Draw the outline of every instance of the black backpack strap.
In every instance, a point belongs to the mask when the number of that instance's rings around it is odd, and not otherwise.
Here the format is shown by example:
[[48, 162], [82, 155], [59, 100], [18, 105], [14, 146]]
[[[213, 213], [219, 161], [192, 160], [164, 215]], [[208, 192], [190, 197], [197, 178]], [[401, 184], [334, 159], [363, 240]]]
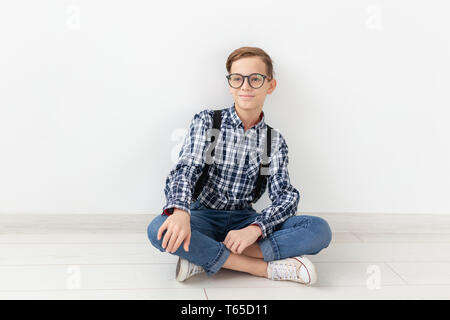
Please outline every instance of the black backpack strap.
[[[192, 201], [196, 201], [196, 200], [200, 194], [204, 187], [207, 181], [210, 164], [207, 163], [206, 162], [201, 175], [196, 183], [192, 197]], [[213, 119], [213, 124], [212, 128], [220, 130], [221, 129], [222, 115], [222, 110], [214, 110]], [[215, 139], [214, 135], [211, 136], [211, 141], [210, 148], [212, 148], [211, 152], [211, 156], [214, 157], [215, 153], [215, 146], [211, 144], [213, 143]]]
[[[221, 129], [222, 115], [222, 110], [214, 110], [213, 119], [213, 128], [219, 130]], [[212, 156], [214, 156], [215, 152], [215, 148], [212, 148], [211, 153]], [[214, 142], [215, 138], [214, 134], [212, 137], [211, 135], [211, 143]], [[209, 167], [209, 164], [208, 165]]]
[[[261, 174], [261, 169], [262, 167], [267, 168], [267, 172], [268, 172], [270, 164], [270, 162], [263, 164], [261, 160], [260, 166], [256, 183], [256, 190], [255, 188], [253, 203], [254, 203], [259, 199], [262, 188], [263, 182], [266, 176]], [[266, 124], [267, 128], [266, 140], [267, 146], [267, 159], [270, 159], [271, 153], [271, 146], [272, 138], [271, 140], [272, 127]]]

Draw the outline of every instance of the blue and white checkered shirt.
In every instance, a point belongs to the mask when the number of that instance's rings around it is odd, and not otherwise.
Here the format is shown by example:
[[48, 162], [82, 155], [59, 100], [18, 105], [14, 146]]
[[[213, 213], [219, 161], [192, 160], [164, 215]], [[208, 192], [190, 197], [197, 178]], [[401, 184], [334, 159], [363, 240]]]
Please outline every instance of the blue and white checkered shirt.
[[[256, 182], [266, 141], [266, 125], [264, 121], [264, 113], [262, 112], [258, 123], [244, 132], [244, 125], [237, 114], [234, 105], [223, 110], [221, 130], [216, 144], [214, 161], [210, 166], [208, 180], [197, 199], [201, 204], [211, 209], [228, 210], [240, 210], [252, 207], [252, 203], [261, 197], [268, 184], [269, 188], [269, 198], [273, 204], [262, 210], [255, 222], [261, 229], [263, 235], [259, 238], [264, 238], [274, 231], [274, 227], [296, 214], [300, 196], [299, 192], [290, 183], [288, 171], [288, 147], [280, 132], [276, 129], [272, 129], [272, 145], [269, 170], [266, 177], [263, 181], [261, 193], [255, 196]], [[178, 208], [190, 213], [190, 206], [195, 185], [202, 173], [205, 162], [205, 153], [211, 142], [206, 132], [213, 127], [213, 116], [214, 110], [206, 109], [194, 115], [179, 155], [178, 162], [169, 173], [164, 190], [167, 202], [163, 209], [163, 214], [171, 214], [174, 208]], [[268, 162], [263, 159], [263, 164]]]

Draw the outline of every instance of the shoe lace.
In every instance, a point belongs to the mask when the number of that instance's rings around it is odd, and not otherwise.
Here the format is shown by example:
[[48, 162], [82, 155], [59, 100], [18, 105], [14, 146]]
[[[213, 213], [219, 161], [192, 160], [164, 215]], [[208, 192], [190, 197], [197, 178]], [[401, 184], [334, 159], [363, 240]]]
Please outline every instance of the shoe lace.
[[276, 280], [295, 280], [299, 278], [297, 271], [296, 266], [287, 264], [273, 264], [272, 267], [272, 272], [271, 279]]

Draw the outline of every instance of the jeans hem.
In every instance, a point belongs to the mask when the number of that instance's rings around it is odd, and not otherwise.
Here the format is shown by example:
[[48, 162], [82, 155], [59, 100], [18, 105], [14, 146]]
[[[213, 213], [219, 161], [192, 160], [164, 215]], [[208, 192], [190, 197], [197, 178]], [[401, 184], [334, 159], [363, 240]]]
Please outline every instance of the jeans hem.
[[220, 270], [228, 258], [230, 254], [230, 252], [225, 246], [223, 243], [220, 243], [220, 247], [221, 247], [218, 254], [213, 261], [209, 263], [204, 266], [203, 267], [208, 277], [211, 276]]
[[273, 236], [274, 235], [269, 235], [268, 237], [259, 241], [259, 245], [263, 254], [264, 260], [264, 261], [268, 262], [269, 261], [279, 260], [280, 255], [279, 250], [279, 249]]

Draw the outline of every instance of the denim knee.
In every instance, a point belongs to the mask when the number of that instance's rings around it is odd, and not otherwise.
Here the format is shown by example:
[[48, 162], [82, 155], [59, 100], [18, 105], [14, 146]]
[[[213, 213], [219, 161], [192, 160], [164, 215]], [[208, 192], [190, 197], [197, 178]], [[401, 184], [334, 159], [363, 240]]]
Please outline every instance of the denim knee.
[[318, 217], [316, 217], [316, 223], [318, 226], [318, 230], [320, 230], [321, 240], [322, 238], [323, 244], [323, 248], [321, 249], [328, 247], [330, 244], [333, 237], [330, 226], [326, 220], [322, 218]]
[[150, 223], [147, 228], [147, 234], [150, 241], [153, 245], [159, 249], [161, 249], [162, 245], [162, 241], [163, 237], [162, 236], [160, 240], [157, 239], [158, 231], [161, 226], [167, 218], [167, 216], [160, 215], [156, 217], [150, 222]]
[[311, 228], [316, 235], [317, 243], [316, 242], [317, 248], [317, 252], [318, 252], [323, 249], [328, 247], [332, 239], [332, 232], [330, 227], [326, 220], [320, 217], [315, 217], [314, 216], [311, 222], [312, 224]]

